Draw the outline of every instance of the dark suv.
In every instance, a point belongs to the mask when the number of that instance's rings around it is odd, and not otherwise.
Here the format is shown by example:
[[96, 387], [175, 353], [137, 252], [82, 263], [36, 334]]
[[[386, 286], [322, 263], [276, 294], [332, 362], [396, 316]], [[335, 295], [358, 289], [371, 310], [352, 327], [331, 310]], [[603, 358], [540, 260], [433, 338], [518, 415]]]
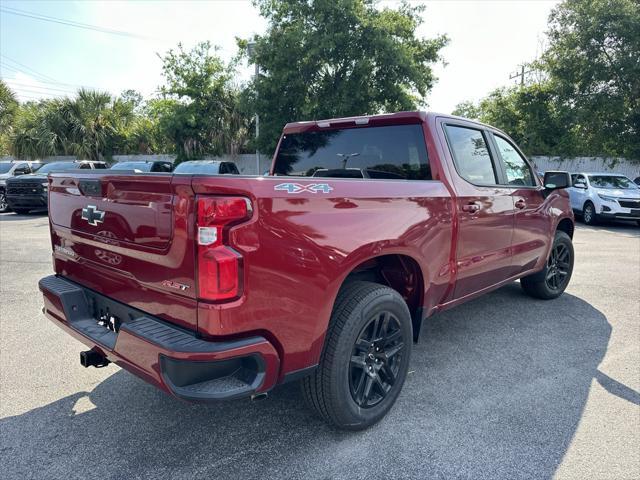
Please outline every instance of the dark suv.
[[9, 208], [18, 214], [23, 214], [35, 209], [46, 209], [48, 206], [48, 183], [47, 176], [49, 172], [57, 171], [107, 169], [108, 165], [104, 162], [100, 161], [94, 161], [84, 160], [82, 161], [66, 161], [49, 163], [44, 165], [34, 173], [12, 178], [6, 179], [6, 200]]

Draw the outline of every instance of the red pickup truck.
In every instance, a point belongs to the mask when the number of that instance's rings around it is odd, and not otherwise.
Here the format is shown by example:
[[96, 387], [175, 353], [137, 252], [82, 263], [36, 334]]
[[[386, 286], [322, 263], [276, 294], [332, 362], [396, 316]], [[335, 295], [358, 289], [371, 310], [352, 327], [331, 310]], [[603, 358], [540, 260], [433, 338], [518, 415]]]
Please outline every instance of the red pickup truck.
[[80, 354], [83, 366], [103, 367], [111, 361], [181, 399], [203, 402], [243, 397], [261, 397], [278, 384], [300, 379], [306, 400], [323, 418], [344, 429], [362, 429], [381, 419], [397, 400], [408, 370], [412, 345], [427, 317], [518, 279], [527, 294], [548, 300], [563, 294], [571, 276], [574, 258], [572, 243], [574, 220], [565, 189], [571, 182], [567, 172], [547, 172], [542, 183], [523, 154], [509, 137], [495, 128], [460, 118], [420, 112], [402, 113], [286, 124], [269, 175], [265, 177], [128, 173], [109, 171], [52, 173], [49, 177], [49, 213], [55, 275], [40, 280], [47, 317], [91, 349]]

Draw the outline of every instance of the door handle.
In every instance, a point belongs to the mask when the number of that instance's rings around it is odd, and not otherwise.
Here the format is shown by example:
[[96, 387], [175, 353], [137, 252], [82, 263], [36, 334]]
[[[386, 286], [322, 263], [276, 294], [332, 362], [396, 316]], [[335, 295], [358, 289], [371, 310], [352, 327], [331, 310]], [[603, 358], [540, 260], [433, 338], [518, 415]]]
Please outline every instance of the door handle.
[[477, 213], [480, 209], [481, 208], [479, 204], [478, 203], [472, 202], [473, 203], [469, 203], [462, 206], [462, 210], [465, 212], [473, 213]]
[[515, 203], [515, 207], [518, 209], [523, 209], [526, 207], [526, 203], [524, 199], [517, 199]]

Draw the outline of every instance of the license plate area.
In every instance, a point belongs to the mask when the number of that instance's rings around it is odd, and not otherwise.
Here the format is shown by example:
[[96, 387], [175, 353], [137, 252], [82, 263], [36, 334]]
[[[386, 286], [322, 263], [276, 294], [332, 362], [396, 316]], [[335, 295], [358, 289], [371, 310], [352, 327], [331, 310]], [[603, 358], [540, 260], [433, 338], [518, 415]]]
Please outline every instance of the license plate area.
[[136, 318], [144, 315], [144, 313], [133, 308], [93, 292], [85, 290], [90, 314], [92, 315], [96, 325], [106, 330], [117, 334], [123, 324]]

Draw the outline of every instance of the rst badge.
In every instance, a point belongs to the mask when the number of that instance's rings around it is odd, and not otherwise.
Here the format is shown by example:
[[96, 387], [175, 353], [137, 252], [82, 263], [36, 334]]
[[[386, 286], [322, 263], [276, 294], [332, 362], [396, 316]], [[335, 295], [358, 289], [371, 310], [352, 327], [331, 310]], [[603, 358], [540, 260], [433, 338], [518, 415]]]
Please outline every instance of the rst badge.
[[296, 183], [283, 183], [275, 186], [273, 190], [280, 191], [286, 191], [287, 193], [294, 194], [306, 192], [313, 193], [330, 193], [333, 189], [331, 186], [325, 183], [319, 184], [305, 184], [307, 185]]

